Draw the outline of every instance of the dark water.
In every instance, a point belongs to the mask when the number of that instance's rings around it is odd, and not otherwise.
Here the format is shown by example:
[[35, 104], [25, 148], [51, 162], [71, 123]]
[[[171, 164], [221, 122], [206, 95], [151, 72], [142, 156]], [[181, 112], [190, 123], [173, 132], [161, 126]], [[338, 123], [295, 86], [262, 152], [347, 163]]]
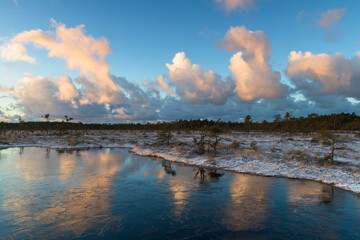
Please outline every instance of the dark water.
[[125, 239], [292, 239], [360, 239], [360, 198], [348, 192], [316, 182], [254, 176], [227, 172], [217, 172], [206, 170], [202, 175], [198, 168], [172, 164], [159, 160], [136, 156], [128, 153], [126, 149], [108, 149], [85, 151], [61, 152], [37, 148], [14, 149], [0, 150], [0, 239], [108, 239], [112, 238]]

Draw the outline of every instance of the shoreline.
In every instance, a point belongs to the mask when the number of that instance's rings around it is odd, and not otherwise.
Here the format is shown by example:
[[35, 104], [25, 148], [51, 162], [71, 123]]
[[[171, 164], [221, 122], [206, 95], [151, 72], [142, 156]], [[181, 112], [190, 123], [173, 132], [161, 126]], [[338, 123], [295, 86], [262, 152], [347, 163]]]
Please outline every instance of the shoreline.
[[[192, 145], [192, 137], [198, 133], [186, 134], [175, 134], [170, 145], [157, 143], [156, 133], [152, 132], [145, 135], [139, 132], [126, 133], [122, 132], [112, 133], [98, 131], [88, 135], [80, 136], [74, 143], [74, 136], [53, 136], [33, 135], [22, 137], [7, 145], [0, 141], [0, 149], [22, 147], [37, 147], [64, 150], [85, 150], [107, 148], [127, 148], [136, 155], [159, 158], [169, 161], [197, 167], [203, 167], [259, 176], [309, 180], [329, 184], [342, 189], [350, 191], [357, 195], [360, 195], [360, 140], [356, 136], [352, 142], [347, 144], [346, 148], [340, 146], [335, 159], [337, 163], [333, 166], [323, 166], [314, 158], [321, 153], [327, 153], [327, 148], [320, 145], [311, 143], [309, 138], [301, 136], [293, 136], [273, 135], [265, 133], [254, 133], [249, 135], [242, 133], [232, 133], [222, 134], [217, 156], [214, 157], [208, 154], [199, 155], [195, 154]], [[286, 158], [291, 149], [305, 152], [310, 155], [310, 160], [304, 161]], [[238, 149], [232, 149], [228, 147], [234, 139], [243, 140]], [[254, 142], [259, 146], [257, 150], [252, 149], [247, 145]]]

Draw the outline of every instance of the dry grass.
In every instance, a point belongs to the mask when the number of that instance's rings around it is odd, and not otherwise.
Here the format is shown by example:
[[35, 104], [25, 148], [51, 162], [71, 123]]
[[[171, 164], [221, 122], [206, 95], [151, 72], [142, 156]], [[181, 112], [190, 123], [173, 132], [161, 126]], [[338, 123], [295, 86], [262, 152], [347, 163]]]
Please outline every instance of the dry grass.
[[248, 158], [246, 157], [251, 156], [255, 158], [259, 158], [261, 157], [261, 153], [253, 149], [246, 149], [244, 150], [236, 150], [236, 156], [242, 157], [244, 158]]
[[172, 151], [179, 153], [183, 153], [184, 151], [180, 146], [176, 145], [172, 147]]

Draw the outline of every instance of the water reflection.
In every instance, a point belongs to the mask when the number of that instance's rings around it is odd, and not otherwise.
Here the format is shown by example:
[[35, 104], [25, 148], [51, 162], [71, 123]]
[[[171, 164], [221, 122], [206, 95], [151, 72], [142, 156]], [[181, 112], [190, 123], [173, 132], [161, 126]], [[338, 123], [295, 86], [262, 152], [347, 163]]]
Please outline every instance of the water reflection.
[[260, 178], [248, 175], [242, 175], [238, 174], [233, 176], [230, 186], [230, 194], [232, 201], [228, 204], [226, 213], [227, 215], [223, 220], [228, 230], [234, 231], [255, 230], [260, 230], [265, 228], [264, 223], [273, 204], [272, 203], [268, 196], [271, 185], [271, 181], [266, 178]]
[[[268, 233], [276, 238], [307, 237], [359, 238], [360, 214], [357, 208], [360, 204], [359, 198], [329, 185], [306, 181], [269, 178], [240, 174], [226, 173], [213, 169], [186, 167], [173, 163], [135, 156], [122, 149], [106, 149], [87, 151], [72, 151], [31, 148], [23, 149], [8, 149], [0, 151], [0, 238], [83, 238], [87, 239], [102, 238], [115, 238], [130, 239], [143, 238], [154, 239], [195, 237], [200, 239], [217, 238], [224, 236], [231, 239], [238, 238], [253, 238], [266, 237]], [[325, 232], [321, 229], [332, 229]]]

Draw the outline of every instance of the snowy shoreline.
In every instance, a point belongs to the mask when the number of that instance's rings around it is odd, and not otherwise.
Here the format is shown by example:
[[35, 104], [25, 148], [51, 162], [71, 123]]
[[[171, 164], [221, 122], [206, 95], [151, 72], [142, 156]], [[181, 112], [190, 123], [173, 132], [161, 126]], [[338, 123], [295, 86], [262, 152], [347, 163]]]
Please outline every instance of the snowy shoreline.
[[[222, 134], [216, 157], [207, 154], [199, 155], [194, 153], [193, 137], [199, 137], [199, 132], [174, 134], [169, 145], [157, 143], [157, 132], [147, 132], [93, 131], [85, 133], [73, 132], [63, 136], [42, 134], [38, 132], [22, 134], [18, 133], [7, 134], [6, 142], [4, 136], [0, 141], [0, 149], [12, 147], [41, 147], [66, 150], [82, 150], [96, 148], [129, 148], [131, 152], [138, 155], [161, 158], [169, 161], [182, 163], [195, 166], [219, 169], [242, 173], [273, 177], [283, 177], [297, 179], [303, 179], [326, 183], [359, 194], [360, 190], [360, 139], [358, 133], [342, 133], [346, 141], [338, 144], [335, 154], [335, 166], [324, 166], [319, 158], [329, 152], [329, 147], [318, 142], [311, 141], [312, 136], [260, 133], [230, 133]], [[288, 158], [291, 151], [298, 151], [305, 155], [305, 159]], [[230, 147], [235, 140], [239, 145], [235, 150]], [[255, 142], [256, 148], [250, 146]]]

